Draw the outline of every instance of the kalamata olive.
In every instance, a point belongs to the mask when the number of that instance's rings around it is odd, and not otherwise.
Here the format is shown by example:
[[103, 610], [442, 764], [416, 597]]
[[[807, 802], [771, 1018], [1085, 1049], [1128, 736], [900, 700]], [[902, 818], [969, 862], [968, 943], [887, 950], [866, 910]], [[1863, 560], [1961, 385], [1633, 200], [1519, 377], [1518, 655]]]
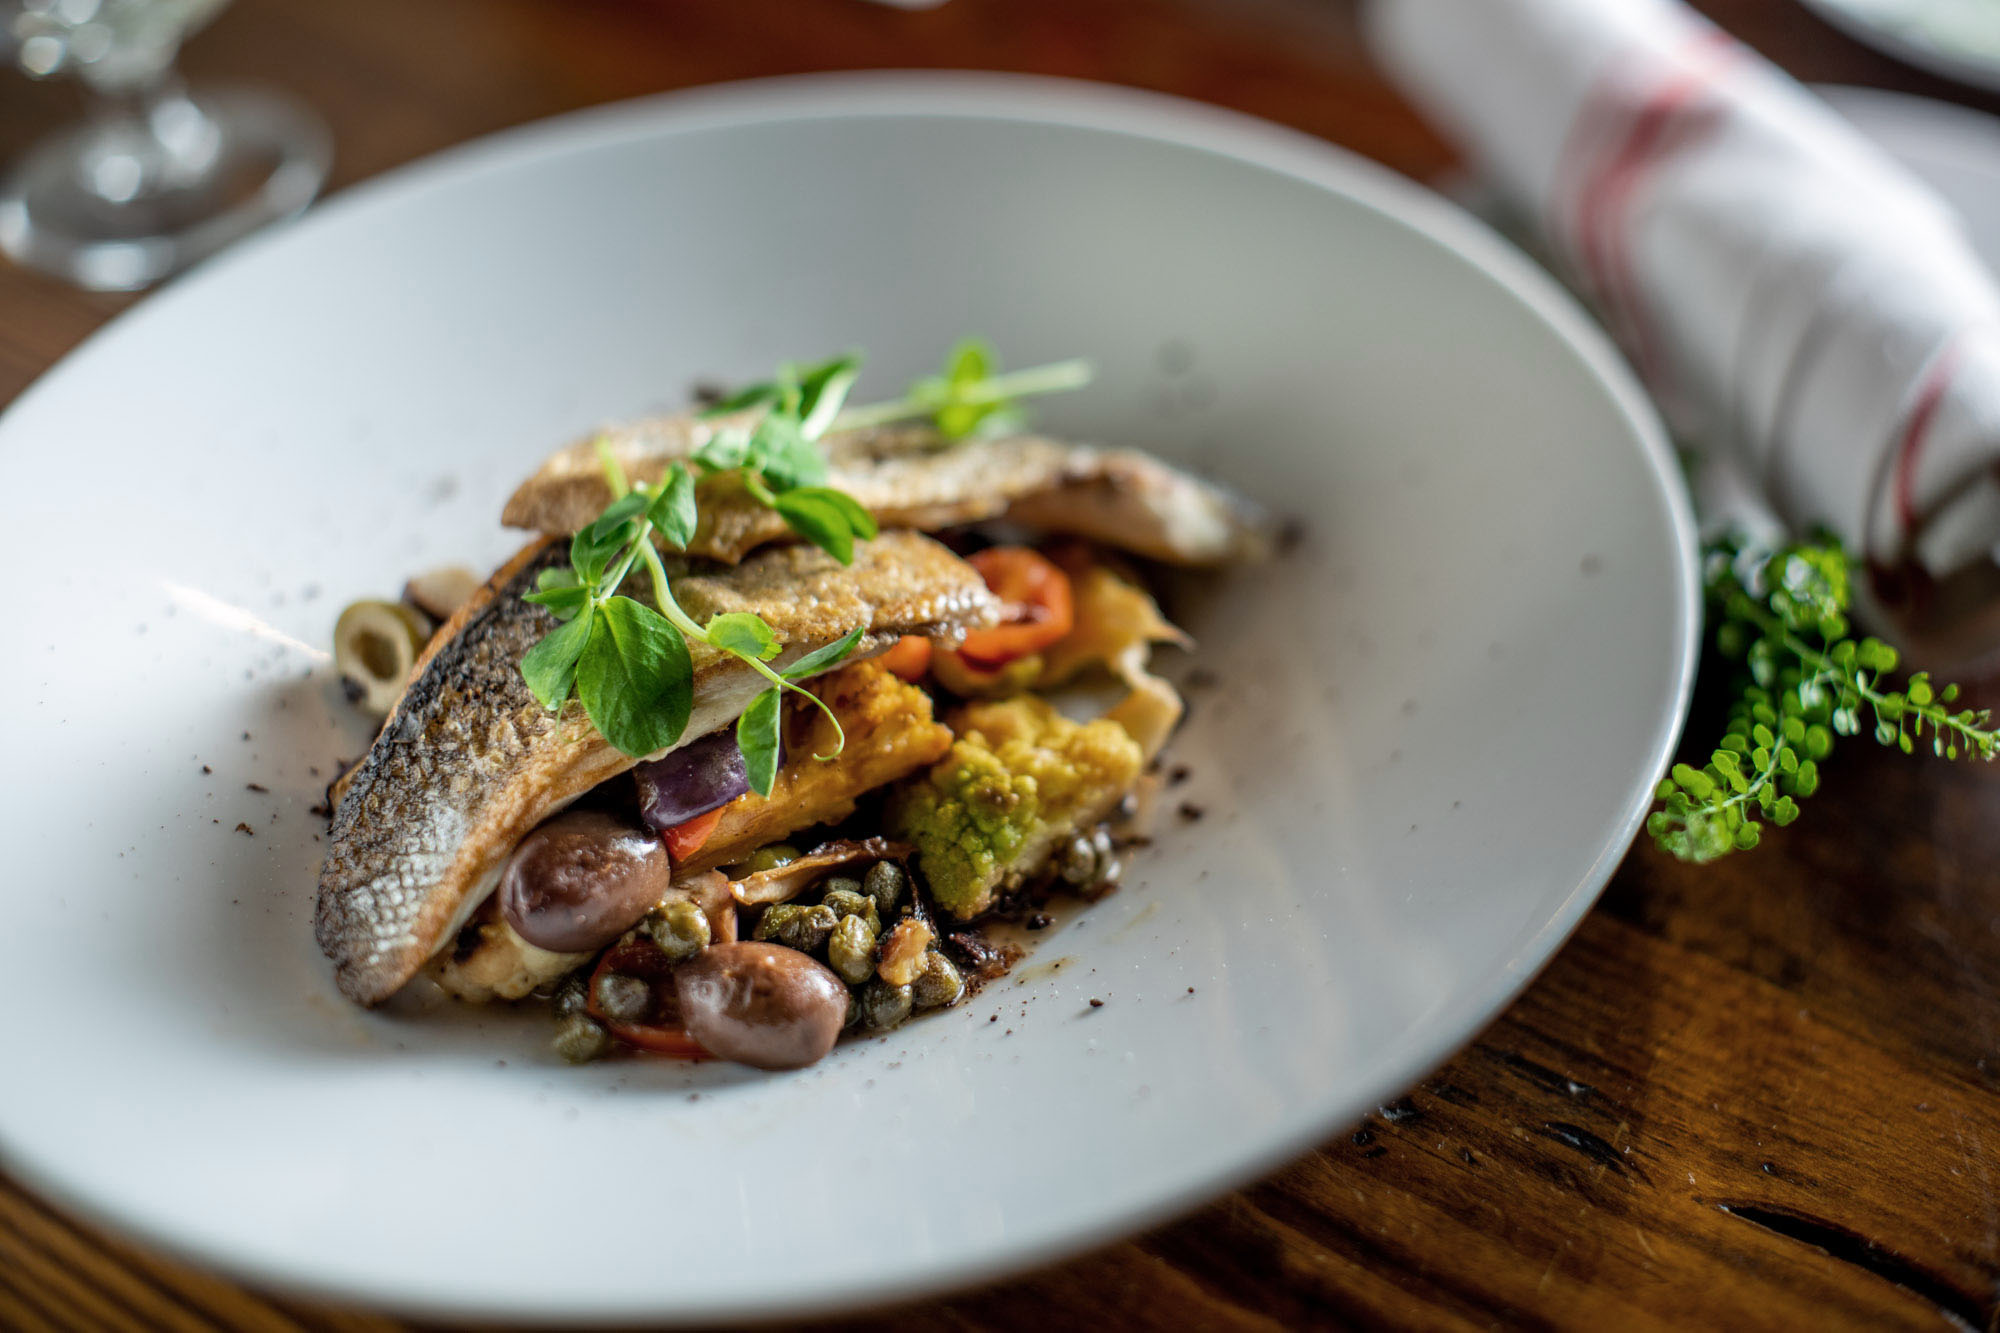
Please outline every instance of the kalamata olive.
[[673, 871], [665, 847], [650, 834], [598, 811], [567, 812], [541, 825], [524, 838], [504, 870], [498, 892], [503, 917], [529, 944], [558, 953], [590, 952], [613, 942], [659, 901], [669, 888]]
[[806, 954], [776, 944], [746, 942], [712, 945], [696, 959], [675, 969], [674, 978], [682, 1019], [690, 1035], [715, 1056], [764, 1069], [793, 1069], [816, 1062], [831, 1049], [848, 1014], [848, 990], [830, 970]]

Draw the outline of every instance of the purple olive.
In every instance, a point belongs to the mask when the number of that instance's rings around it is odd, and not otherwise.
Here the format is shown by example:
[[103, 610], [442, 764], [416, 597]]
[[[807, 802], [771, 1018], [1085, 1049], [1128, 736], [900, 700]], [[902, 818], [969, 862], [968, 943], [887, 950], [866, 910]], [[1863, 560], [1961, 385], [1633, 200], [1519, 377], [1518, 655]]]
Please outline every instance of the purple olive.
[[669, 887], [673, 873], [667, 850], [653, 835], [597, 811], [563, 813], [536, 828], [523, 840], [505, 867], [498, 892], [502, 914], [526, 942], [555, 953], [591, 952], [613, 942], [662, 899]]
[[849, 1001], [848, 989], [830, 970], [804, 953], [777, 945], [747, 942], [715, 945], [675, 970], [674, 980], [683, 1022], [691, 1036], [715, 1056], [764, 1069], [791, 1069], [815, 1063], [831, 1049], [844, 1024]]

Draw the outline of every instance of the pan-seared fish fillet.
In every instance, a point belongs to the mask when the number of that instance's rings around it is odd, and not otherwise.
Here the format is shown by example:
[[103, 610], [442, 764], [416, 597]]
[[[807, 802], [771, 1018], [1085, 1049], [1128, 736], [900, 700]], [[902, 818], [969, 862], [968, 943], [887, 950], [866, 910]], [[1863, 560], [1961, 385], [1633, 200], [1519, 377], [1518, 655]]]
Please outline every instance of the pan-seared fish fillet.
[[[414, 679], [339, 801], [319, 882], [315, 932], [344, 993], [361, 1004], [378, 1004], [404, 985], [490, 891], [514, 846], [536, 824], [635, 763], [599, 737], [574, 700], [558, 715], [540, 707], [519, 675], [518, 659], [557, 623], [545, 609], [521, 600], [542, 570], [567, 559], [563, 544], [540, 539], [515, 556], [464, 606], [420, 660]], [[672, 582], [679, 603], [699, 621], [729, 610], [762, 614], [783, 646], [779, 666], [863, 626], [862, 655], [883, 650], [904, 634], [922, 634], [950, 643], [997, 618], [997, 603], [975, 570], [937, 543], [914, 533], [892, 532], [858, 546], [848, 568], [813, 547], [780, 547], [720, 572], [678, 574]], [[694, 704], [686, 741], [733, 722], [766, 682], [735, 657], [693, 644]]]
[[[845, 665], [816, 680], [811, 687], [838, 716], [846, 741], [837, 758], [822, 762], [813, 756], [830, 752], [836, 741], [833, 727], [818, 710], [793, 704], [787, 720], [786, 757], [768, 799], [749, 792], [723, 808], [718, 824], [698, 852], [675, 866], [677, 884], [802, 829], [847, 818], [860, 796], [934, 762], [952, 746], [952, 731], [934, 720], [930, 695], [892, 675], [878, 660]], [[462, 932], [456, 949], [441, 950], [429, 963], [429, 973], [446, 991], [473, 1002], [520, 998], [555, 982], [587, 961], [590, 955], [552, 953], [526, 942], [502, 920], [489, 899], [467, 930], [478, 932], [470, 945]]]
[[[927, 530], [1003, 517], [1041, 528], [1084, 536], [1163, 562], [1206, 566], [1259, 557], [1269, 549], [1271, 522], [1258, 507], [1139, 451], [1066, 443], [1027, 434], [951, 444], [932, 430], [907, 426], [837, 433], [824, 440], [831, 485], [855, 497], [884, 526]], [[552, 535], [569, 535], [594, 520], [611, 499], [593, 437], [554, 454], [507, 502], [504, 523]], [[732, 476], [702, 481], [699, 529], [690, 550], [733, 563], [761, 544], [791, 539], [783, 518], [743, 492]], [[669, 416], [614, 429], [601, 436], [632, 478], [657, 482], [671, 462], [688, 456], [726, 423]]]

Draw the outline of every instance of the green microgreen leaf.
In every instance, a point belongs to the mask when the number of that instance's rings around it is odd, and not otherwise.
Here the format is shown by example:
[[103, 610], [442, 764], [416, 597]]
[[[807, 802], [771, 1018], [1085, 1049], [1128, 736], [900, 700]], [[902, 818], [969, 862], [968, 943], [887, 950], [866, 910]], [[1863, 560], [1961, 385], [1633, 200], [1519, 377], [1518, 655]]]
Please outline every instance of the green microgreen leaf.
[[760, 617], [752, 613], [736, 612], [717, 615], [705, 626], [705, 638], [713, 646], [743, 657], [767, 662], [780, 653], [780, 644], [770, 626]]
[[786, 413], [773, 412], [761, 421], [752, 433], [748, 454], [742, 466], [761, 475], [773, 489], [781, 491], [819, 484], [827, 478], [827, 466], [817, 447], [805, 433], [798, 419]]
[[875, 526], [872, 517], [853, 499], [841, 492], [821, 487], [801, 487], [777, 494], [772, 501], [773, 507], [795, 531], [845, 565], [852, 563], [854, 542], [857, 536], [874, 536]]
[[798, 409], [801, 433], [809, 440], [819, 439], [834, 422], [859, 374], [862, 361], [860, 354], [850, 353], [832, 359], [808, 370], [800, 376], [800, 401]]
[[653, 497], [646, 510], [649, 521], [672, 546], [685, 551], [698, 526], [697, 503], [693, 476], [684, 464], [676, 462], [669, 470], [657, 494]]
[[683, 635], [660, 613], [628, 597], [614, 596], [593, 608], [592, 629], [575, 671], [576, 687], [591, 720], [602, 736], [625, 755], [640, 757], [677, 742], [688, 724], [692, 701], [692, 666]]
[[590, 601], [589, 589], [583, 586], [574, 568], [564, 566], [543, 569], [537, 579], [537, 590], [524, 595], [524, 600], [547, 607], [560, 621], [568, 621], [585, 609]]
[[581, 657], [586, 650], [593, 626], [592, 617], [580, 616], [560, 625], [528, 650], [521, 659], [520, 670], [524, 680], [537, 700], [545, 709], [556, 710], [569, 697]]
[[797, 681], [822, 672], [844, 660], [854, 651], [863, 635], [863, 628], [857, 627], [838, 640], [802, 657], [779, 673], [788, 680]]
[[751, 790], [767, 798], [771, 793], [780, 759], [781, 743], [780, 729], [781, 711], [780, 691], [774, 686], [758, 694], [737, 722], [737, 742], [745, 760], [746, 776]]

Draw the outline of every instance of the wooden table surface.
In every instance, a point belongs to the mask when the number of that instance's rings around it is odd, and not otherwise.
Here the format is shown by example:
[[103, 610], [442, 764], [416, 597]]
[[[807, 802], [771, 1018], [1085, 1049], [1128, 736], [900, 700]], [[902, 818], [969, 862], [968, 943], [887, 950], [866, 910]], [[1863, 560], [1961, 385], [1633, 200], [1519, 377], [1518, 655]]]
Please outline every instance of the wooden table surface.
[[[997, 1287], [883, 1315], [890, 1328], [1406, 1326], [2000, 1328], [2000, 770], [1900, 760], [1850, 742], [1800, 824], [1713, 868], [1686, 868], [1641, 847], [1623, 863], [1599, 907], [1526, 995], [1451, 1063], [1400, 1099], [1274, 1177], [1151, 1233]], [[338, 141], [335, 188], [474, 135], [598, 101], [756, 74], [873, 66], [984, 67], [1072, 75], [1167, 90], [1280, 120], [1426, 177], [1451, 159], [1366, 63], [1348, 3], [1220, 0], [962, 0], [919, 14], [836, 0], [243, 0], [188, 49], [192, 78], [259, 78], [289, 87], [327, 115]], [[99, 1235], [0, 1179], [0, 1329], [167, 1327], [398, 1329], [398, 1320], [251, 1291]], [[1701, 8], [1801, 77], [1911, 89], [1980, 105], [1982, 99], [1893, 65], [1832, 32], [1788, 0], [1705, 0]], [[129, 301], [87, 296], [0, 264], [0, 404]], [[0, 161], [74, 113], [74, 90], [0, 75]], [[1717, 717], [1698, 706], [1692, 731], [1712, 737]]]

